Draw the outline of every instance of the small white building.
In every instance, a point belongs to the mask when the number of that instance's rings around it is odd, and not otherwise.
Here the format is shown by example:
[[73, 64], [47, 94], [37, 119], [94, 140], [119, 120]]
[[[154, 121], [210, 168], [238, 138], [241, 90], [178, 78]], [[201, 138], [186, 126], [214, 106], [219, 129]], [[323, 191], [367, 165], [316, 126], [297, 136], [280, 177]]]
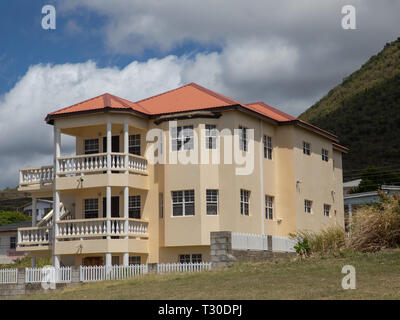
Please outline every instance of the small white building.
[[8, 264], [12, 263], [15, 259], [21, 258], [25, 256], [25, 252], [16, 251], [17, 241], [17, 232], [18, 228], [31, 227], [32, 223], [29, 219], [28, 221], [24, 221], [10, 224], [6, 225], [0, 226], [0, 264]]
[[[54, 201], [43, 199], [37, 199], [37, 221], [40, 221], [46, 214], [52, 210], [53, 202]], [[32, 202], [31, 202], [22, 207], [22, 211], [26, 214], [32, 217], [32, 209], [33, 205]]]

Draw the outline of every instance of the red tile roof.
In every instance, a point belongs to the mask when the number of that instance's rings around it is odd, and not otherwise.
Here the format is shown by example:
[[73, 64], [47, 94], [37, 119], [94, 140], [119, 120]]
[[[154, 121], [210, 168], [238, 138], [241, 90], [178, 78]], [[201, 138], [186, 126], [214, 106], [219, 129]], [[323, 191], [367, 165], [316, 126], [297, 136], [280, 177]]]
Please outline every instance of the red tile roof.
[[150, 117], [159, 115], [191, 111], [211, 109], [216, 109], [231, 106], [238, 106], [274, 120], [279, 123], [284, 124], [289, 124], [294, 122], [307, 127], [329, 137], [334, 140], [338, 138], [331, 133], [300, 120], [262, 102], [257, 102], [244, 104], [203, 87], [193, 82], [183, 86], [136, 102], [132, 102], [107, 93], [84, 101], [48, 114], [46, 118], [48, 122], [57, 117], [80, 112], [87, 112], [109, 108], [117, 110], [124, 110], [135, 111]]

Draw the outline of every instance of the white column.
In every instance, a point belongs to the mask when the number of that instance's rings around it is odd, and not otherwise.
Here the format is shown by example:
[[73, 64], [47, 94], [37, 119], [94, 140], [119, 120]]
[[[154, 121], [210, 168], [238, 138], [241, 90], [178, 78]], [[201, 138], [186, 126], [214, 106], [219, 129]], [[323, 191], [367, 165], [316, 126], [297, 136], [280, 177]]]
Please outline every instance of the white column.
[[261, 227], [261, 234], [265, 234], [264, 226], [265, 218], [264, 219], [265, 213], [265, 204], [264, 183], [264, 170], [263, 162], [264, 164], [263, 145], [263, 123], [261, 119], [260, 120], [260, 130], [259, 128], [260, 134], [259, 152], [260, 172], [260, 198]]
[[60, 267], [60, 256], [58, 255], [54, 255], [53, 253], [53, 267], [58, 268]]
[[123, 264], [124, 266], [128, 266], [129, 264], [129, 253], [124, 253], [123, 256]]
[[124, 191], [124, 217], [125, 219], [124, 232], [127, 236], [126, 235], [125, 239], [128, 239], [128, 233], [129, 224], [128, 220], [129, 216], [129, 187], [127, 186], [125, 186]]
[[35, 227], [37, 222], [37, 201], [36, 197], [32, 197], [32, 227]]
[[112, 265], [112, 257], [111, 253], [106, 253], [106, 267], [111, 267]]
[[[124, 124], [124, 144], [125, 162], [125, 168], [127, 169], [128, 167], [129, 155], [128, 157], [129, 149], [129, 127], [127, 122], [125, 119]], [[125, 174], [126, 174], [130, 173], [126, 169]]]
[[[56, 224], [59, 220], [60, 216], [60, 200], [59, 191], [55, 190], [53, 194], [53, 219], [54, 235], [57, 236], [58, 234], [58, 229], [56, 225]], [[55, 242], [55, 237], [54, 240]]]
[[56, 175], [59, 171], [59, 165], [57, 159], [59, 156], [60, 158], [61, 150], [61, 138], [60, 129], [54, 126], [54, 169], [55, 173], [54, 174], [56, 178]]
[[107, 220], [106, 224], [107, 228], [107, 239], [109, 239], [111, 238], [109, 234], [111, 233], [111, 221], [109, 220], [111, 217], [111, 186], [107, 186], [106, 189], [106, 216]]
[[110, 174], [111, 172], [111, 162], [112, 138], [112, 133], [111, 128], [112, 130], [111, 122], [109, 119], [107, 122], [107, 169], [107, 174]]

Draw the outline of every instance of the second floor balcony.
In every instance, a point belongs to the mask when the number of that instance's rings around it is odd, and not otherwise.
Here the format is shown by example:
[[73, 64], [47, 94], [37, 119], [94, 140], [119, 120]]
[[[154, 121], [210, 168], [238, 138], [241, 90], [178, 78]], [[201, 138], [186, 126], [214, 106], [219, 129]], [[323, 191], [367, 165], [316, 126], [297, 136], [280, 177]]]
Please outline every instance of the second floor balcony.
[[[111, 173], [122, 173], [126, 172], [134, 174], [147, 175], [147, 161], [144, 157], [136, 155], [121, 153], [97, 153], [99, 154], [80, 155], [57, 158], [57, 177], [91, 174], [107, 173], [107, 171], [111, 171]], [[54, 178], [54, 166], [41, 166], [43, 167], [24, 168], [20, 170], [19, 186], [22, 187], [37, 184], [41, 186], [52, 185]]]

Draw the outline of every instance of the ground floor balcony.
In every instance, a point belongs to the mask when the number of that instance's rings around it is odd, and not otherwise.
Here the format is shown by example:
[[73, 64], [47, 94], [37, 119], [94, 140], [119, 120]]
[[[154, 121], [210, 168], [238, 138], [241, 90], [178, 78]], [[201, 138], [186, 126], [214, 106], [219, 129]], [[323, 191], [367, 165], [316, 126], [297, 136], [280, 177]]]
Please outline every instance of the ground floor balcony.
[[143, 220], [130, 218], [99, 218], [97, 219], [85, 219], [63, 220], [58, 221], [55, 225], [55, 229], [51, 226], [23, 228], [18, 228], [18, 244], [17, 251], [50, 251], [53, 247], [55, 254], [99, 253], [110, 252], [135, 252], [148, 253], [148, 222]]

